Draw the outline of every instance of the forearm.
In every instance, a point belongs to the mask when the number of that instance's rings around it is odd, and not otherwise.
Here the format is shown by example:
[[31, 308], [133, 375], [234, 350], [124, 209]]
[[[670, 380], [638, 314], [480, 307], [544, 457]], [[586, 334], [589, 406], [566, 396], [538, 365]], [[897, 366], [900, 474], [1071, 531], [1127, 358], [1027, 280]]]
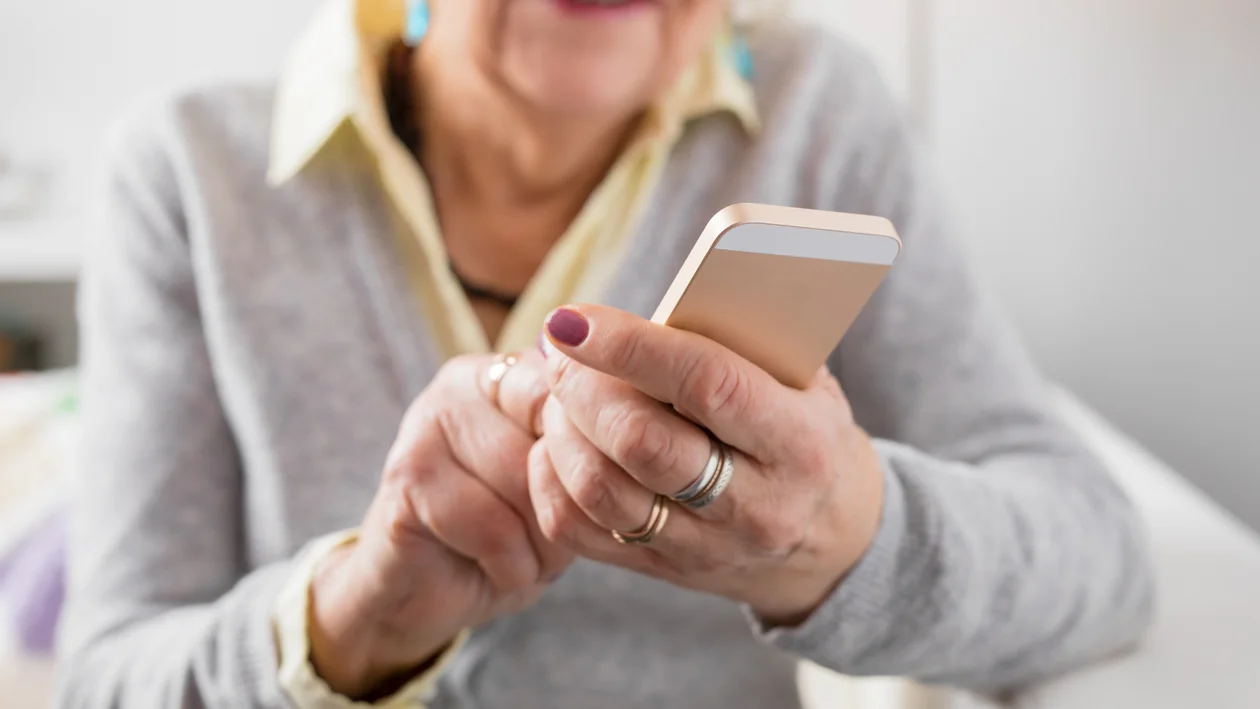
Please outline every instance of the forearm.
[[62, 668], [55, 706], [64, 709], [130, 709], [270, 707], [289, 707], [277, 680], [277, 662], [272, 619], [278, 592], [288, 575], [288, 564], [267, 566], [249, 575], [214, 603], [157, 609], [137, 603], [130, 607], [103, 607], [95, 603], [73, 609], [68, 618], [60, 662]]
[[1006, 689], [1048, 676], [1112, 653], [1135, 641], [1149, 621], [1153, 603], [1153, 583], [1140, 527], [1125, 498], [1088, 453], [1013, 453], [976, 466], [938, 460], [906, 447], [879, 440], [877, 446], [885, 469], [886, 491], [880, 530], [872, 547], [818, 611], [800, 628], [770, 631], [766, 636], [783, 648], [850, 675], [899, 675], [984, 690]]

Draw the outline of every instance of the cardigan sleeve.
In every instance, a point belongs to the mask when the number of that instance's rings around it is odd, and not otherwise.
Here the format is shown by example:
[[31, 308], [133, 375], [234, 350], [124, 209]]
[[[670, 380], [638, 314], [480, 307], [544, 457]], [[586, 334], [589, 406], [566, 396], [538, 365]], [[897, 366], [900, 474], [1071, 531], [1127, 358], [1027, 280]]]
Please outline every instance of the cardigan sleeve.
[[877, 79], [863, 84], [867, 139], [840, 180], [864, 186], [829, 208], [885, 215], [894, 222], [905, 244], [900, 258], [831, 361], [859, 421], [874, 438], [886, 482], [881, 524], [870, 550], [823, 604], [800, 628], [758, 630], [766, 640], [832, 669], [851, 675], [896, 675], [990, 691], [1011, 688], [1068, 670], [1132, 645], [1149, 625], [1153, 612], [1154, 578], [1141, 519], [1106, 469], [1052, 409], [1049, 388], [994, 302], [972, 278], [959, 245], [951, 240], [933, 189], [912, 155], [910, 134]]
[[272, 614], [278, 591], [290, 572], [288, 561], [248, 571], [242, 550], [242, 478], [236, 445], [220, 401], [205, 338], [177, 181], [162, 147], [163, 126], [156, 120], [128, 121], [111, 142], [80, 289], [82, 419], [79, 463], [70, 483], [72, 518], [68, 563], [68, 597], [59, 646], [61, 672], [56, 706], [82, 709], [184, 707], [287, 707], [278, 683]]

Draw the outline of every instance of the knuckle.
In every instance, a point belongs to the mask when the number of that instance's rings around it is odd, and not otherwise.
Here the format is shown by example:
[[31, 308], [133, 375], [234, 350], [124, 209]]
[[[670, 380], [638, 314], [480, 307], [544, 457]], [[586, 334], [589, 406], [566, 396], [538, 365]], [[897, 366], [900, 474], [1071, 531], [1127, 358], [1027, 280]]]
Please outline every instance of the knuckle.
[[433, 536], [438, 539], [448, 539], [457, 522], [448, 511], [449, 507], [426, 504], [421, 498], [412, 502], [417, 517], [423, 526], [428, 529]]
[[436, 381], [428, 389], [412, 401], [405, 412], [396, 437], [396, 444], [405, 442], [414, 447], [422, 445], [433, 437], [445, 433], [445, 425], [451, 423], [455, 420], [458, 407], [456, 399], [443, 390], [443, 385]]
[[484, 559], [491, 559], [505, 557], [514, 553], [519, 541], [519, 533], [514, 526], [502, 518], [485, 518], [479, 525], [478, 538], [476, 542], [477, 554]]
[[703, 576], [711, 576], [726, 572], [730, 569], [731, 565], [727, 557], [723, 556], [710, 555], [696, 556], [691, 560], [690, 567], [696, 569], [696, 573]]
[[400, 422], [399, 429], [397, 435], [398, 439], [413, 438], [422, 429], [432, 407], [432, 395], [430, 391], [425, 391], [413, 399], [406, 409]]
[[467, 429], [461, 424], [458, 410], [444, 407], [432, 413], [432, 425], [437, 435], [441, 437], [446, 443], [448, 450], [458, 449], [462, 433], [468, 433]]
[[714, 580], [731, 574], [732, 566], [726, 553], [711, 553], [706, 551], [679, 555], [669, 554], [655, 554], [647, 557], [648, 567], [645, 572], [656, 577], [675, 582], [683, 586], [698, 589], [708, 589]]
[[410, 458], [412, 453], [412, 447], [409, 441], [404, 439], [400, 434], [387, 453], [385, 462], [382, 468], [381, 479], [382, 484], [401, 479], [407, 476]]
[[684, 399], [695, 409], [694, 414], [707, 418], [720, 414], [738, 417], [745, 407], [748, 391], [748, 384], [741, 370], [717, 356], [704, 356], [696, 358], [687, 370], [683, 380]]
[[412, 547], [423, 539], [425, 524], [422, 520], [411, 499], [401, 485], [384, 485], [381, 489], [375, 506], [380, 512], [379, 517], [372, 515], [381, 521], [378, 528], [391, 547], [398, 549], [404, 549]]
[[683, 559], [672, 560], [676, 566], [679, 573], [700, 577], [712, 576], [724, 570], [728, 565], [723, 555], [703, 554], [692, 554]]
[[642, 561], [644, 565], [643, 572], [648, 575], [668, 581], [675, 582], [685, 579], [692, 580], [702, 576], [700, 572], [686, 560], [678, 559], [666, 554], [654, 554], [643, 557]]
[[749, 517], [747, 527], [751, 544], [755, 550], [770, 557], [781, 558], [788, 556], [803, 544], [806, 533], [806, 526], [803, 515], [785, 513], [785, 509], [772, 512], [754, 514]]
[[[440, 468], [432, 457], [423, 454], [422, 447], [410, 442], [403, 442], [395, 445], [388, 459], [382, 475], [382, 482], [399, 488], [412, 487], [422, 487], [433, 483], [440, 476]], [[400, 489], [397, 495], [406, 495]]]
[[617, 497], [609, 476], [603, 466], [588, 462], [579, 466], [572, 474], [570, 494], [578, 506], [596, 518], [606, 518], [617, 508]]
[[613, 458], [632, 470], [649, 472], [671, 470], [675, 465], [670, 429], [650, 411], [636, 408], [615, 407], [608, 409], [605, 437], [610, 443], [610, 452]]
[[796, 464], [792, 473], [801, 483], [811, 485], [830, 476], [831, 454], [825, 433], [820, 432], [813, 435], [803, 433], [795, 438], [792, 449], [796, 458]]
[[610, 336], [606, 348], [606, 362], [613, 371], [621, 373], [635, 370], [635, 364], [640, 354], [640, 339], [632, 335], [627, 336], [619, 332]]

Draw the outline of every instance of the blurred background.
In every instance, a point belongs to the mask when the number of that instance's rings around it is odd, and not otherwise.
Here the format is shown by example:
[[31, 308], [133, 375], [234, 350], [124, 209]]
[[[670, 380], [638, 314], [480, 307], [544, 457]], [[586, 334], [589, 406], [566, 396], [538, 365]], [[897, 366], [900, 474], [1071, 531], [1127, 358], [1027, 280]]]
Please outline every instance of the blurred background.
[[[867, 46], [904, 102], [951, 202], [959, 233], [971, 249], [981, 277], [996, 291], [1044, 370], [1249, 524], [1260, 529], [1260, 414], [1260, 277], [1260, 227], [1254, 207], [1260, 190], [1260, 2], [1245, 0], [798, 0], [794, 9]], [[193, 83], [268, 79], [318, 0], [219, 0], [197, 3], [150, 0], [1, 1], [0, 6], [0, 369], [57, 369], [51, 377], [0, 377], [0, 537], [28, 513], [12, 505], [37, 469], [54, 476], [64, 454], [64, 425], [73, 417], [74, 291], [81, 243], [92, 236], [82, 218], [100, 141], [113, 116], [141, 96]], [[48, 431], [33, 445], [33, 431]]]

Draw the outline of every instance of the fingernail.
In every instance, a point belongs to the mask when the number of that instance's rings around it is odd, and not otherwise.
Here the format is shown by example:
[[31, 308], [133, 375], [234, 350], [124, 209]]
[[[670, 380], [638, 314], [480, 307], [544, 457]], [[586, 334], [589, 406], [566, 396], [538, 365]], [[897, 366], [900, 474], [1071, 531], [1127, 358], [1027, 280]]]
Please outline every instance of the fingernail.
[[589, 323], [579, 312], [566, 308], [560, 308], [552, 312], [546, 322], [546, 329], [551, 338], [570, 347], [580, 346], [586, 339], [589, 333]]
[[546, 335], [544, 332], [540, 332], [538, 339], [538, 348], [545, 359], [549, 357], [557, 351], [554, 345]]

